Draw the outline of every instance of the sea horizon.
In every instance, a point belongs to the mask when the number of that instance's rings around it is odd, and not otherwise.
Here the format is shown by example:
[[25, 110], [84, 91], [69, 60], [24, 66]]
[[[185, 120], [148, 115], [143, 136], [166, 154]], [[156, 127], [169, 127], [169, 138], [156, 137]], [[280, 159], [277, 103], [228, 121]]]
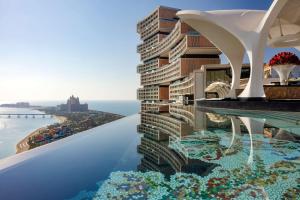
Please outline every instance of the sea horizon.
[[[94, 110], [108, 112], [122, 115], [127, 116], [135, 114], [139, 112], [139, 101], [137, 100], [117, 100], [119, 99], [111, 100], [88, 100], [80, 99], [81, 104], [82, 103], [86, 103], [90, 106], [89, 107], [90, 110]], [[13, 100], [11, 101], [0, 101], [0, 105], [3, 104], [11, 104], [19, 102], [26, 102], [30, 103], [31, 106], [56, 106], [63, 103], [66, 103], [66, 100]]]
[[[0, 154], [0, 160], [7, 157], [15, 154], [15, 150], [17, 143], [21, 141], [25, 137], [37, 129], [58, 122], [55, 118], [48, 118], [50, 117], [42, 118], [24, 118], [10, 117], [12, 118], [4, 117], [0, 117], [0, 148], [3, 150]], [[90, 110], [94, 110], [106, 112], [128, 116], [135, 114], [139, 112], [139, 102], [134, 100], [130, 101], [122, 100], [117, 101], [99, 100], [90, 100], [86, 101], [82, 100], [81, 103], [88, 103]], [[34, 113], [42, 113], [36, 109], [28, 108], [12, 108], [0, 107], [0, 114], [5, 114], [9, 113], [11, 114]], [[64, 103], [67, 101], [59, 101], [51, 100], [49, 101], [28, 101], [31, 105], [44, 106], [55, 106], [62, 103]], [[17, 103], [15, 102], [9, 102], [12, 103]]]

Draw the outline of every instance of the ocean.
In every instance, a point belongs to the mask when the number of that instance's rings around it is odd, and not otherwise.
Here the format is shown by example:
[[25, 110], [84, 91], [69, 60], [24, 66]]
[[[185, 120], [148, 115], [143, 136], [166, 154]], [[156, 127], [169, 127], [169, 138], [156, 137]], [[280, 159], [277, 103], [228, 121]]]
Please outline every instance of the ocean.
[[[54, 118], [46, 117], [47, 118], [38, 117], [34, 118], [30, 117], [26, 118], [23, 116], [19, 118], [16, 116], [12, 116], [9, 119], [8, 116], [0, 116], [0, 159], [4, 158], [11, 155], [15, 154], [16, 150], [16, 144], [29, 134], [35, 130], [40, 127], [46, 126], [58, 122]], [[26, 114], [41, 113], [38, 111], [29, 109], [17, 108], [2, 108], [1, 106], [0, 111], [1, 114], [19, 114], [26, 113]]]
[[[79, 102], [84, 103], [88, 103], [90, 111], [91, 110], [96, 110], [100, 111], [109, 112], [126, 116], [132, 115], [138, 113], [140, 109], [140, 102], [136, 100], [86, 100], [82, 100]], [[32, 105], [51, 106], [55, 106], [63, 103], [67, 103], [64, 101], [33, 101], [29, 103]]]
[[[39, 117], [33, 118], [30, 117], [26, 118], [24, 116], [20, 118], [13, 116], [9, 119], [8, 116], [0, 116], [0, 159], [13, 155], [16, 151], [16, 147], [17, 143], [29, 134], [35, 130], [41, 127], [49, 125], [57, 122], [55, 118], [46, 117], [46, 118]], [[114, 113], [126, 116], [132, 115], [139, 112], [139, 101], [81, 101], [81, 103], [89, 103], [89, 109]], [[0, 107], [0, 114], [5, 114], [9, 113], [11, 114], [34, 113], [40, 113], [39, 111], [30, 109], [16, 108], [4, 108]], [[32, 105], [49, 106], [55, 106], [62, 103], [66, 103], [63, 101], [34, 101], [29, 103]]]

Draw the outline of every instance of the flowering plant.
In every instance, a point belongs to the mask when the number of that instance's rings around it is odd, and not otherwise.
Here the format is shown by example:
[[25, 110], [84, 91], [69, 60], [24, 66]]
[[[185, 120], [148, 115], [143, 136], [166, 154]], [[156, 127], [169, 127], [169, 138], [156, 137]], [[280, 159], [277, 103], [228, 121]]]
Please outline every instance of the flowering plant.
[[300, 61], [298, 57], [294, 53], [288, 52], [283, 52], [276, 54], [269, 62], [269, 64], [270, 66], [279, 65], [293, 64], [294, 65], [300, 65]]

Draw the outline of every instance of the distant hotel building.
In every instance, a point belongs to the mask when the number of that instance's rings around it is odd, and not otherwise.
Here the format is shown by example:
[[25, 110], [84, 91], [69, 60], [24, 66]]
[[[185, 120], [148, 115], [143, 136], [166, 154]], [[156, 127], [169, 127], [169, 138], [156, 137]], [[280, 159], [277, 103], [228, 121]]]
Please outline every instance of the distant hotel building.
[[74, 97], [73, 95], [67, 100], [67, 104], [64, 104], [58, 105], [58, 110], [64, 112], [83, 112], [88, 111], [88, 104], [80, 104], [79, 97]]
[[20, 108], [29, 108], [30, 106], [31, 105], [27, 102], [18, 102], [14, 104], [1, 104], [0, 107], [5, 107]]

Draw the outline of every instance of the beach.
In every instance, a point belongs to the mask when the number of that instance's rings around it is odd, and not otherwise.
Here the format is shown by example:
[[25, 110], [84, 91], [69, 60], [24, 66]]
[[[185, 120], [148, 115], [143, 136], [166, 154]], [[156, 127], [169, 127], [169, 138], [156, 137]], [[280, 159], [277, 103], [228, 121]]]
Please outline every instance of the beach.
[[[43, 127], [39, 128], [29, 134], [19, 142], [16, 146], [16, 153], [19, 153], [29, 150], [28, 139], [33, 136], [46, 129], [46, 127]], [[64, 116], [62, 116], [54, 115], [53, 117], [61, 124], [65, 122], [68, 119]]]
[[66, 120], [67, 122], [67, 117], [63, 116], [55, 115], [53, 117], [61, 124], [65, 122]]
[[19, 142], [16, 146], [16, 153], [20, 153], [36, 147], [44, 145], [74, 134], [96, 127], [106, 123], [108, 123], [121, 118], [125, 116], [116, 114], [99, 111], [91, 111], [87, 112], [73, 113], [68, 113], [63, 116], [59, 114], [46, 113], [52, 115], [56, 119], [57, 123], [42, 127], [37, 129], [29, 134]]

